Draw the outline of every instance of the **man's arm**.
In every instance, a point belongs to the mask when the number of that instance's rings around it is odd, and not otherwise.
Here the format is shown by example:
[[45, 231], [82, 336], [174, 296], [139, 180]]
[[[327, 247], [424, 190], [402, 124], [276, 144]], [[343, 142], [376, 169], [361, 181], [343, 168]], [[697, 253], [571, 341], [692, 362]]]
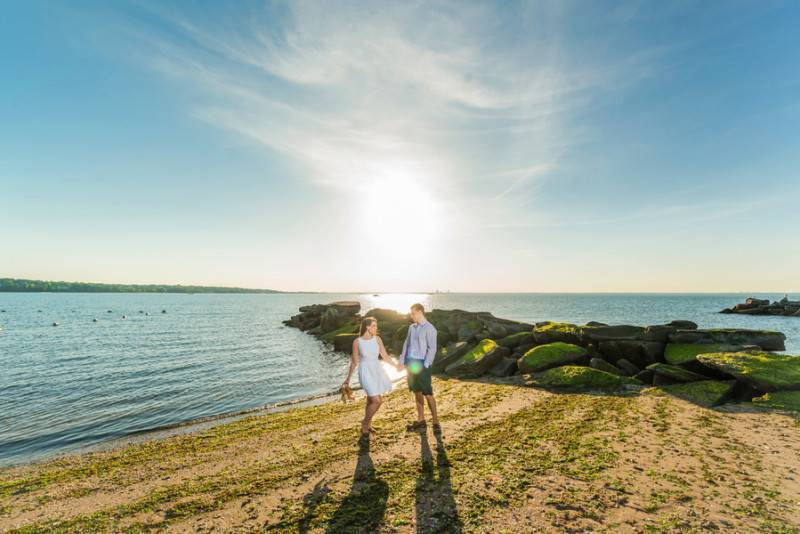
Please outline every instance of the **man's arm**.
[[426, 368], [431, 366], [434, 360], [437, 348], [437, 330], [432, 324], [428, 323], [430, 325], [426, 330], [427, 345], [427, 350], [425, 358], [424, 365]]

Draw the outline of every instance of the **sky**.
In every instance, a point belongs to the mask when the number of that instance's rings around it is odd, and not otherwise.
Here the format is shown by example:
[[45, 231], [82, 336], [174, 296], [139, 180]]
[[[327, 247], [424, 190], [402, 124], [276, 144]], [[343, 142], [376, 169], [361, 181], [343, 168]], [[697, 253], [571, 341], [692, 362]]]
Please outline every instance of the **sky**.
[[800, 291], [800, 4], [791, 1], [471, 2], [136, 2], [11, 0], [0, 5], [0, 277], [119, 283], [175, 283], [267, 288], [291, 291], [701, 292]]

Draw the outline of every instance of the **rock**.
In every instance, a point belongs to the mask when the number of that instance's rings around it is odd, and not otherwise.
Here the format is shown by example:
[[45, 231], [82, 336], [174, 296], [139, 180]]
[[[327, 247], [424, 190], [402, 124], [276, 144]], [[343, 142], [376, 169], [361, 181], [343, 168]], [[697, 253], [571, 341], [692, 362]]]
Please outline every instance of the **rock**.
[[649, 341], [653, 341], [666, 342], [668, 338], [669, 334], [673, 333], [679, 330], [693, 330], [697, 329], [697, 325], [691, 321], [675, 320], [667, 324], [659, 325], [652, 325], [645, 327], [643, 339]]
[[697, 329], [698, 325], [692, 321], [686, 320], [672, 320], [668, 325], [677, 327], [680, 329]]
[[496, 341], [498, 344], [505, 347], [513, 349], [523, 344], [531, 344], [534, 340], [532, 332], [519, 332], [502, 338]]
[[614, 325], [612, 326], [586, 326], [581, 329], [581, 338], [584, 343], [591, 341], [596, 342], [610, 340], [639, 340], [643, 339], [645, 327], [626, 325]]
[[458, 329], [457, 333], [457, 337], [459, 341], [468, 341], [475, 337], [483, 328], [483, 326], [479, 321], [475, 320], [471, 320], [461, 325]]
[[[335, 330], [326, 333], [320, 336], [323, 341], [327, 343], [334, 343], [334, 338], [341, 334], [358, 334], [360, 326], [359, 323], [351, 322], [353, 323], [348, 323], [341, 326]], [[347, 350], [350, 351], [349, 347]]]
[[617, 360], [616, 365], [628, 376], [634, 376], [641, 372], [641, 369], [635, 365], [625, 358], [620, 358], [622, 359]]
[[657, 376], [660, 375], [678, 382], [691, 382], [709, 380], [709, 377], [707, 377], [678, 366], [661, 363], [653, 363], [655, 364], [648, 365], [646, 369], [654, 372]]
[[664, 343], [653, 341], [617, 340], [610, 340], [598, 342], [598, 351], [607, 359], [615, 362], [621, 359], [626, 359], [631, 362], [640, 367], [644, 367], [650, 363], [654, 363], [662, 359], [663, 353]]
[[[410, 324], [406, 324], [397, 328], [391, 337], [391, 341], [389, 343], [390, 347], [389, 349], [392, 354], [399, 356], [402, 352], [402, 348], [405, 342]], [[439, 343], [439, 337], [437, 334], [437, 343]]]
[[679, 330], [673, 333], [669, 334], [668, 338], [671, 343], [691, 344], [696, 343], [713, 343], [743, 345], [756, 345], [767, 351], [785, 350], [784, 342], [786, 337], [783, 333], [774, 331], [742, 329], [728, 329], [721, 328], [717, 329], [689, 330]]
[[[356, 301], [339, 301], [328, 304], [316, 304], [307, 306], [303, 306], [299, 308], [300, 313], [293, 316], [288, 320], [284, 321], [284, 324], [297, 328], [304, 331], [314, 330], [314, 334], [321, 335], [327, 333], [337, 328], [347, 322], [358, 320], [358, 313], [361, 304]], [[326, 322], [323, 328], [322, 321], [322, 317], [327, 314]], [[162, 313], [166, 313], [165, 309]]]
[[754, 306], [769, 305], [769, 300], [767, 299], [758, 299], [750, 297], [752, 298], [746, 298], [745, 304], [748, 306]]
[[653, 371], [647, 370], [643, 370], [635, 375], [634, 378], [645, 384], [652, 384], [655, 374]]
[[549, 369], [543, 372], [532, 375], [529, 385], [539, 386], [549, 388], [576, 390], [609, 390], [614, 391], [642, 384], [638, 380], [609, 373], [589, 367], [569, 365]]
[[329, 332], [337, 329], [348, 321], [348, 317], [338, 311], [335, 307], [330, 307], [320, 316], [320, 325], [319, 325], [321, 332]]
[[624, 376], [625, 374], [618, 368], [610, 363], [607, 362], [601, 358], [595, 358], [590, 358], [589, 366], [593, 368], [598, 370], [607, 372], [618, 375]]
[[800, 390], [800, 357], [766, 352], [722, 352], [697, 355], [697, 360], [705, 366], [718, 370], [763, 392], [769, 392], [785, 390]]
[[534, 347], [518, 359], [518, 367], [521, 373], [529, 373], [543, 371], [550, 368], [557, 367], [586, 360], [588, 356], [587, 350], [577, 345], [561, 342], [554, 342], [547, 344], [541, 345]]
[[508, 333], [507, 329], [503, 325], [496, 323], [489, 323], [487, 327], [490, 335], [493, 339], [498, 339], [506, 337]]
[[514, 375], [518, 371], [517, 359], [510, 357], [504, 357], [488, 371], [490, 375], [502, 377]]
[[557, 342], [562, 342], [576, 344], [581, 344], [581, 327], [570, 323], [561, 323], [546, 322], [542, 323], [537, 323], [533, 330], [533, 335], [536, 342], [541, 344], [545, 344]]
[[714, 343], [698, 344], [668, 343], [665, 348], [664, 357], [665, 361], [672, 365], [681, 365], [696, 361], [696, 356], [703, 353], [724, 352], [737, 352], [745, 346], [738, 345], [718, 344]]
[[695, 382], [659, 386], [643, 390], [644, 394], [666, 394], [680, 398], [701, 406], [710, 407], [722, 404], [731, 394], [736, 383], [735, 381], [726, 381], [707, 380]]
[[494, 340], [484, 339], [460, 358], [446, 367], [446, 373], [451, 376], [465, 378], [476, 378], [483, 375], [501, 359], [510, 353], [510, 350], [497, 344]]
[[760, 397], [752, 399], [753, 404], [758, 407], [799, 412], [800, 412], [800, 391], [778, 391], [767, 393]]
[[53, 321], [52, 326], [57, 327], [55, 326], [59, 326], [59, 323], [58, 322], [54, 322]]
[[604, 326], [609, 326], [608, 324], [600, 322], [594, 321], [588, 321], [585, 326], [595, 327]]
[[350, 353], [352, 350], [352, 344], [354, 340], [358, 337], [358, 333], [342, 333], [334, 336], [333, 341], [334, 349], [338, 351], [342, 351]]
[[450, 364], [455, 362], [465, 354], [474, 346], [464, 341], [451, 343], [437, 352], [434, 359], [431, 369], [433, 373], [442, 373]]
[[363, 317], [374, 317], [378, 322], [395, 323], [411, 323], [410, 314], [403, 314], [391, 309], [374, 308], [365, 313]]

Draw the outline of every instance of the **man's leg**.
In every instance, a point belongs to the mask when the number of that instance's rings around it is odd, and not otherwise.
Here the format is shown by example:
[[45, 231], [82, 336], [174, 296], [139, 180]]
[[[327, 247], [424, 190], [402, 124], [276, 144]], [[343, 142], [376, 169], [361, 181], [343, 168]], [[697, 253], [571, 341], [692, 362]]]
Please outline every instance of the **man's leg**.
[[415, 391], [415, 400], [417, 412], [417, 422], [424, 422], [425, 418], [424, 413], [424, 395], [420, 391]]
[[433, 393], [429, 395], [425, 395], [424, 397], [427, 401], [431, 414], [432, 424], [439, 424], [438, 415], [436, 406], [436, 402]]

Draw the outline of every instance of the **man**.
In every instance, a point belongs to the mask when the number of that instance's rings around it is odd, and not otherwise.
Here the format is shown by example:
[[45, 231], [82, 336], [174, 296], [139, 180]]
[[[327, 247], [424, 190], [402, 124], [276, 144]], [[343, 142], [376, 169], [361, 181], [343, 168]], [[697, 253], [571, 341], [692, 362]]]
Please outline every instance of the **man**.
[[414, 393], [417, 412], [417, 420], [407, 426], [408, 432], [427, 428], [424, 413], [425, 400], [427, 402], [431, 415], [432, 424], [434, 431], [441, 431], [432, 388], [431, 369], [437, 349], [437, 330], [425, 317], [423, 304], [416, 303], [411, 306], [410, 313], [413, 322], [408, 331], [399, 360], [406, 367], [408, 388]]

